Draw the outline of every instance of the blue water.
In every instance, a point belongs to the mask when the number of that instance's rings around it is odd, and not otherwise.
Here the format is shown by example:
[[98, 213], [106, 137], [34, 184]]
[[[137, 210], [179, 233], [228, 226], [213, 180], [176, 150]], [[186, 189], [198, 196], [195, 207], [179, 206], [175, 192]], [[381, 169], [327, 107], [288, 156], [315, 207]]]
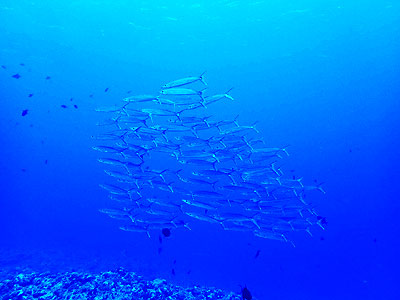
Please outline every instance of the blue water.
[[[399, 240], [400, 94], [400, 4], [395, 1], [305, 1], [212, 1], [208, 0], [152, 1], [20, 1], [2, 0], [0, 4], [0, 146], [0, 249], [4, 256], [18, 258], [3, 268], [15, 267], [57, 271], [73, 269], [105, 270], [123, 266], [150, 277], [161, 277], [185, 286], [200, 284], [239, 292], [245, 283], [256, 299], [400, 299], [398, 276], [400, 244]], [[226, 231], [214, 225], [195, 222], [191, 231], [177, 230], [160, 245], [157, 236], [118, 230], [118, 222], [97, 212], [110, 204], [106, 194], [98, 185], [108, 180], [94, 150], [91, 136], [99, 132], [95, 124], [104, 118], [94, 111], [96, 107], [116, 105], [130, 90], [134, 94], [156, 93], [162, 84], [182, 77], [198, 75], [204, 71], [212, 93], [227, 91], [231, 86], [235, 102], [217, 103], [218, 118], [239, 114], [243, 123], [259, 122], [257, 126], [268, 145], [275, 147], [289, 146], [290, 157], [282, 159], [282, 171], [304, 178], [305, 184], [324, 183], [325, 196], [310, 194], [309, 202], [329, 221], [326, 230], [313, 228], [313, 238], [305, 233], [296, 235], [294, 248], [288, 243], [258, 238], [249, 233]], [[27, 116], [20, 115], [27, 108]]]

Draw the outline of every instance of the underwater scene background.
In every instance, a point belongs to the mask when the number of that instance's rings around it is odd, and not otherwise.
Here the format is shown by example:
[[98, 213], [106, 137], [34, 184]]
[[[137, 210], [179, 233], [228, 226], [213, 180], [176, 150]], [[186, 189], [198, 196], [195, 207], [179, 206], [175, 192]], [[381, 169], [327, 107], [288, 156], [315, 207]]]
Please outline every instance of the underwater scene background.
[[[238, 0], [122, 1], [16, 1], [0, 0], [0, 11], [0, 296], [5, 299], [62, 298], [56, 294], [23, 294], [10, 285], [28, 274], [103, 274], [107, 272], [133, 272], [149, 280], [160, 278], [173, 285], [189, 288], [196, 286], [213, 287], [249, 300], [249, 295], [242, 292], [245, 285], [255, 299], [399, 299], [399, 199], [400, 135], [399, 131], [400, 95], [399, 67], [400, 3], [393, 1], [242, 1]], [[106, 156], [92, 147], [105, 145], [98, 137], [112, 129], [97, 125], [112, 117], [98, 110], [119, 109], [133, 95], [160, 95], [161, 86], [178, 79], [199, 76], [203, 73], [208, 86], [191, 116], [210, 114], [215, 122], [236, 119], [241, 126], [255, 124], [264, 147], [288, 150], [275, 153], [277, 173], [284, 181], [274, 183], [297, 191], [305, 190], [304, 201], [314, 214], [309, 229], [290, 232], [290, 242], [256, 236], [261, 219], [250, 220], [252, 230], [226, 230], [219, 224], [200, 220], [210, 215], [208, 211], [187, 220], [189, 229], [171, 224], [169, 236], [161, 228], [134, 232], [119, 230], [124, 223], [101, 212], [118, 206], [99, 185], [114, 184], [98, 160]], [[189, 200], [204, 204], [220, 194], [241, 194], [235, 182], [222, 183], [213, 176], [199, 178], [218, 184], [199, 200], [204, 183], [181, 181], [177, 187], [186, 189]], [[175, 174], [180, 163], [186, 169], [188, 157], [183, 160], [179, 151], [166, 151], [178, 157], [172, 166], [156, 156], [147, 170], [166, 168]], [[162, 188], [153, 190], [152, 195], [170, 204], [162, 179], [153, 179]], [[228, 92], [229, 96], [207, 107], [207, 97]], [[252, 204], [258, 195], [250, 197], [243, 191], [241, 200]], [[218, 206], [219, 217], [227, 219], [229, 215]], [[233, 122], [222, 130], [238, 128]], [[119, 299], [130, 299], [129, 290]], [[183, 121], [173, 113], [174, 123]], [[254, 172], [246, 167], [240, 174]], [[237, 154], [238, 148], [231, 148], [230, 153]], [[174, 191], [174, 202], [181, 196]], [[202, 169], [197, 164], [190, 172]]]

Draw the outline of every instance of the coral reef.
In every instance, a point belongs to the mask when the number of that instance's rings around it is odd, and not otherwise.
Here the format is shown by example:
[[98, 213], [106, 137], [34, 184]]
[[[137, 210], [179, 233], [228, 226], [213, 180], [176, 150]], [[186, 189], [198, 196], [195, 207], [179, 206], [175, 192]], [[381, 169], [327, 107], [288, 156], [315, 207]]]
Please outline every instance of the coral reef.
[[72, 300], [83, 299], [132, 299], [139, 300], [151, 299], [155, 300], [162, 299], [179, 299], [181, 300], [208, 299], [238, 300], [242, 298], [237, 294], [223, 291], [218, 289], [194, 286], [190, 287], [183, 287], [174, 285], [162, 279], [147, 280], [133, 272], [129, 272], [121, 268], [119, 270], [97, 273], [70, 272], [58, 273], [21, 273], [14, 276], [9, 275], [7, 279], [0, 281], [0, 299], [68, 299]]

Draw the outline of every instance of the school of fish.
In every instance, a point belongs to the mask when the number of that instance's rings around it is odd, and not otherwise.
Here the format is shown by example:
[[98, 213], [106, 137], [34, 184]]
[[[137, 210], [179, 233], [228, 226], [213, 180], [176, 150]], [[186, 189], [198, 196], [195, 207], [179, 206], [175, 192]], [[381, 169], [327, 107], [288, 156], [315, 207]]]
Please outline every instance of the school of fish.
[[230, 120], [221, 120], [210, 114], [210, 108], [214, 103], [234, 101], [229, 92], [209, 96], [205, 94], [207, 86], [203, 75], [179, 79], [163, 85], [158, 95], [138, 95], [125, 98], [120, 107], [96, 109], [107, 114], [107, 119], [97, 125], [106, 128], [104, 132], [94, 137], [98, 144], [92, 148], [102, 153], [98, 160], [106, 166], [105, 173], [109, 175], [110, 182], [99, 185], [109, 193], [109, 197], [115, 204], [113, 208], [99, 210], [113, 218], [122, 220], [120, 230], [149, 233], [155, 230], [181, 228], [191, 229], [190, 224], [196, 220], [213, 223], [222, 230], [229, 230], [250, 232], [261, 238], [289, 241], [288, 235], [295, 231], [305, 231], [311, 235], [310, 227], [317, 225], [324, 229], [325, 222], [304, 199], [306, 192], [313, 190], [324, 192], [320, 185], [304, 186], [300, 178], [286, 178], [278, 166], [279, 160], [288, 154], [285, 148], [270, 147], [265, 144], [254, 124], [248, 125], [239, 124], [238, 117]]

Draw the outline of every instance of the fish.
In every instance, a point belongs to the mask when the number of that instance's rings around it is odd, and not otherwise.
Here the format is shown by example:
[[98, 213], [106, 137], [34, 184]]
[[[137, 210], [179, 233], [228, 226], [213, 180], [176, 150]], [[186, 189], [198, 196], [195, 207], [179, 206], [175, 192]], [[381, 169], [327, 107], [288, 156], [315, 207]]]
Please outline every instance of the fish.
[[28, 114], [29, 110], [27, 109], [26, 109], [22, 111], [21, 116], [26, 116]]
[[191, 89], [185, 88], [171, 88], [167, 89], [164, 89], [159, 92], [163, 95], [176, 96], [199, 96], [201, 99], [203, 103], [204, 101], [204, 99], [203, 94], [205, 89], [199, 90], [199, 91]]
[[185, 212], [185, 214], [189, 216], [198, 220], [199, 220], [212, 223], [219, 223], [222, 227], [223, 225], [222, 221], [220, 221], [212, 217], [206, 215], [198, 214], [191, 212]]
[[166, 89], [179, 87], [197, 82], [198, 81], [199, 81], [206, 86], [207, 86], [207, 84], [204, 80], [204, 76], [205, 72], [203, 72], [203, 73], [196, 77], [188, 77], [176, 80], [173, 81], [165, 84], [160, 88], [165, 89]]
[[215, 209], [215, 207], [211, 204], [206, 203], [206, 202], [197, 201], [186, 199], [182, 199], [182, 202], [189, 205], [206, 209], [211, 210]]
[[149, 102], [155, 101], [158, 102], [159, 96], [147, 95], [139, 95], [135, 96], [132, 96], [124, 98], [123, 101], [131, 103]]
[[166, 237], [170, 237], [171, 233], [170, 229], [168, 228], [163, 228], [162, 231], [163, 236]]
[[234, 101], [234, 98], [228, 94], [233, 88], [231, 88], [228, 90], [223, 94], [221, 94], [210, 96], [204, 98], [205, 104], [208, 105], [212, 103], [214, 103], [223, 99], [226, 98], [232, 101]]
[[196, 197], [211, 197], [216, 198], [223, 199], [226, 197], [222, 194], [214, 191], [201, 190], [196, 191], [192, 192], [192, 198], [194, 199]]
[[242, 299], [245, 300], [252, 300], [252, 295], [250, 291], [248, 289], [246, 285], [241, 289]]
[[124, 231], [139, 232], [143, 232], [147, 234], [149, 238], [151, 237], [149, 232], [147, 228], [145, 227], [140, 226], [136, 225], [127, 225], [123, 226], [120, 226], [119, 228]]
[[256, 230], [255, 232], [254, 230], [254, 235], [259, 237], [264, 238], [276, 240], [285, 241], [287, 242], [287, 240], [284, 234], [276, 232], [270, 231], [260, 230]]
[[17, 79], [21, 78], [21, 75], [17, 73], [13, 75], [10, 77]]
[[[227, 99], [233, 101], [230, 90], [210, 96], [206, 95], [207, 85], [202, 74], [172, 81], [162, 86], [158, 94], [133, 95], [122, 99], [120, 104], [110, 108], [96, 109], [107, 116], [106, 120], [98, 123], [100, 133], [95, 136], [96, 145], [92, 148], [100, 153], [98, 161], [102, 163], [109, 182], [100, 185], [120, 211], [107, 214], [120, 221], [123, 230], [149, 233], [154, 230], [190, 228], [188, 220], [195, 222], [206, 222], [223, 230], [250, 232], [259, 238], [277, 240], [294, 244], [289, 238], [292, 232], [306, 232], [311, 235], [313, 226], [325, 228], [327, 221], [315, 212], [305, 195], [314, 190], [323, 191], [321, 184], [309, 185], [304, 184], [301, 176], [285, 175], [280, 168], [280, 161], [288, 156], [287, 147], [274, 147], [267, 144], [256, 127], [257, 122], [247, 125], [238, 122], [239, 115], [222, 119], [210, 113], [207, 105]], [[198, 90], [192, 86], [203, 84], [204, 89]]]

